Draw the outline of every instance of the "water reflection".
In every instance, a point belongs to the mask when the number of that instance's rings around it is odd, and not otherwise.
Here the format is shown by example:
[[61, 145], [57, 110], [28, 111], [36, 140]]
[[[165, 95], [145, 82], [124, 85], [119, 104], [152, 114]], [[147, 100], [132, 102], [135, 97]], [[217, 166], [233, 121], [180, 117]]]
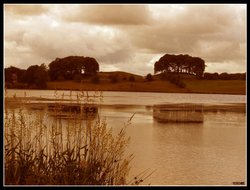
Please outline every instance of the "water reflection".
[[[169, 184], [202, 184], [201, 177], [202, 169], [204, 169], [204, 165], [203, 158], [206, 156], [203, 148], [204, 134], [203, 123], [162, 123], [156, 122], [155, 127], [153, 134], [153, 143], [158, 144], [154, 150], [153, 155], [155, 161], [153, 166], [158, 169], [159, 173], [155, 177], [158, 183], [163, 183], [157, 180], [160, 176], [160, 175], [165, 176], [164, 183]], [[158, 163], [166, 163], [163, 165]]]
[[154, 105], [153, 108], [153, 118], [159, 122], [176, 122], [176, 123], [180, 122], [187, 123], [191, 122], [193, 123], [197, 122], [198, 123], [203, 122], [203, 106], [199, 104], [169, 104], [165, 105]]
[[48, 104], [48, 111], [49, 115], [57, 118], [72, 119], [76, 118], [85, 120], [88, 119], [94, 119], [97, 117], [98, 113], [98, 106], [94, 104], [62, 104], [50, 103], [52, 104]]
[[245, 104], [235, 104], [221, 105], [217, 105], [195, 104], [183, 103], [181, 104], [164, 104], [154, 105], [153, 108], [153, 116], [154, 120], [163, 123], [172, 123], [170, 122], [179, 123], [200, 123], [204, 122], [204, 115], [211, 112], [217, 114], [232, 112], [236, 113], [244, 113], [246, 112], [246, 108]]

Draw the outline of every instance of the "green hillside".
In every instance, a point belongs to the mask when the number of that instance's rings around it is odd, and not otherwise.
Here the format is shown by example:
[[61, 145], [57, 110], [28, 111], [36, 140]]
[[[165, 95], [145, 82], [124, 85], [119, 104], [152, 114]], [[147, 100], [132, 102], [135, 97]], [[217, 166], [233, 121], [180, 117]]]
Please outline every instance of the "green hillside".
[[194, 75], [183, 74], [179, 76], [181, 80], [185, 85], [184, 89], [179, 87], [169, 81], [165, 80], [161, 80], [159, 75], [153, 75], [153, 81], [147, 81], [144, 76], [137, 75], [130, 73], [118, 71], [119, 72], [100, 72], [97, 74], [98, 78], [98, 82], [94, 82], [91, 77], [85, 78], [77, 82], [72, 80], [70, 81], [58, 81], [48, 82], [48, 89], [53, 89], [84, 90], [89, 90], [112, 91], [122, 91], [145, 92], [158, 92], [181, 93], [205, 93], [228, 94], [246, 94], [246, 80], [200, 80], [196, 79]]

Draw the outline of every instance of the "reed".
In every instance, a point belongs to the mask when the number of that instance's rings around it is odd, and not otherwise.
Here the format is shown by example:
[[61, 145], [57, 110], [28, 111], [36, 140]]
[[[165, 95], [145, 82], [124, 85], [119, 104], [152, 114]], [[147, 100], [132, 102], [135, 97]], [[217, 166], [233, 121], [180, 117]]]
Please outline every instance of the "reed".
[[[143, 177], [149, 177], [146, 175], [142, 175], [139, 181], [137, 179], [128, 181], [127, 177], [129, 173], [131, 160], [135, 157], [125, 153], [130, 139], [126, 137], [126, 129], [131, 123], [132, 116], [124, 125], [118, 134], [114, 135], [111, 128], [108, 127], [105, 119], [100, 119], [99, 115], [95, 120], [91, 119], [81, 120], [82, 115], [71, 113], [71, 119], [66, 121], [59, 117], [50, 118], [46, 111], [40, 111], [35, 114], [25, 108], [25, 103], [21, 101], [17, 109], [7, 109], [8, 105], [5, 105], [4, 120], [4, 164], [5, 168], [4, 175], [5, 185], [130, 185], [137, 185], [143, 182]], [[102, 99], [102, 97], [96, 96], [90, 97], [87, 93], [79, 92], [76, 101], [82, 105], [86, 106], [97, 98]], [[58, 102], [55, 112], [59, 115], [62, 110], [61, 102]], [[59, 98], [57, 93], [55, 93], [56, 98]]]

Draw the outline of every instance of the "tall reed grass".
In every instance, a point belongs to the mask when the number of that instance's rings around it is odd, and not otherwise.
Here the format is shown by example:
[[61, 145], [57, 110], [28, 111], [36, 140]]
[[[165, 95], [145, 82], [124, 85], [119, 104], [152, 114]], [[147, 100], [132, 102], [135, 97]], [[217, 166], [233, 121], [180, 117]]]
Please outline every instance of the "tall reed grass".
[[[86, 113], [76, 114], [77, 113], [70, 113], [72, 119], [68, 120], [64, 120], [60, 117], [56, 117], [50, 118], [47, 112], [43, 110], [35, 113], [25, 108], [28, 102], [19, 102], [16, 109], [8, 109], [9, 104], [5, 102], [4, 125], [4, 167], [5, 165], [4, 175], [5, 185], [137, 185], [142, 183], [149, 175], [145, 175], [148, 171], [143, 172], [131, 180], [126, 179], [131, 168], [130, 163], [134, 156], [125, 154], [130, 138], [126, 137], [126, 129], [131, 123], [132, 116], [124, 125], [118, 134], [114, 135], [111, 128], [108, 127], [105, 119], [102, 119], [98, 116], [96, 120], [90, 119], [81, 120], [84, 114], [86, 119]], [[82, 92], [77, 95], [76, 101], [82, 106], [87, 106], [97, 98], [102, 99], [102, 95], [90, 97], [87, 93]], [[60, 115], [62, 105], [59, 101], [55, 110], [56, 114]], [[64, 99], [55, 92], [56, 99]]]

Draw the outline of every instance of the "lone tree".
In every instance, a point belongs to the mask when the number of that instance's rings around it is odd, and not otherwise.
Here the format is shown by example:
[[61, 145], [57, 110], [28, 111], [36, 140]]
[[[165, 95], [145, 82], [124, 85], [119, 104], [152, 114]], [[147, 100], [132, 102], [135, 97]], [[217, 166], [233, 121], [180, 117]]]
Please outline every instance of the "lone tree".
[[47, 83], [49, 79], [48, 74], [47, 68], [46, 68], [45, 64], [41, 64], [40, 66], [36, 65], [29, 66], [25, 73], [24, 79], [27, 84], [31, 86], [34, 85], [35, 85], [36, 88], [45, 88], [47, 87]]
[[166, 54], [160, 58], [154, 65], [154, 70], [155, 74], [158, 73], [167, 73], [171, 72], [178, 73], [186, 73], [196, 75], [197, 78], [202, 78], [205, 68], [205, 61], [202, 59], [198, 57], [193, 57], [186, 54], [184, 56], [183, 54], [177, 55]]
[[148, 81], [153, 81], [153, 77], [150, 73], [146, 75], [145, 79]]
[[16, 79], [17, 81], [17, 82], [21, 83], [24, 82], [24, 77], [26, 70], [22, 69], [12, 66], [9, 67], [4, 69], [5, 81], [5, 82], [9, 83], [13, 83]]
[[74, 56], [67, 56], [69, 57], [61, 58], [57, 58], [49, 64], [49, 73], [51, 81], [60, 79], [70, 80], [74, 79], [75, 74], [76, 75], [86, 75], [90, 76], [96, 74], [99, 70], [99, 65], [97, 61], [93, 58], [92, 57]]

